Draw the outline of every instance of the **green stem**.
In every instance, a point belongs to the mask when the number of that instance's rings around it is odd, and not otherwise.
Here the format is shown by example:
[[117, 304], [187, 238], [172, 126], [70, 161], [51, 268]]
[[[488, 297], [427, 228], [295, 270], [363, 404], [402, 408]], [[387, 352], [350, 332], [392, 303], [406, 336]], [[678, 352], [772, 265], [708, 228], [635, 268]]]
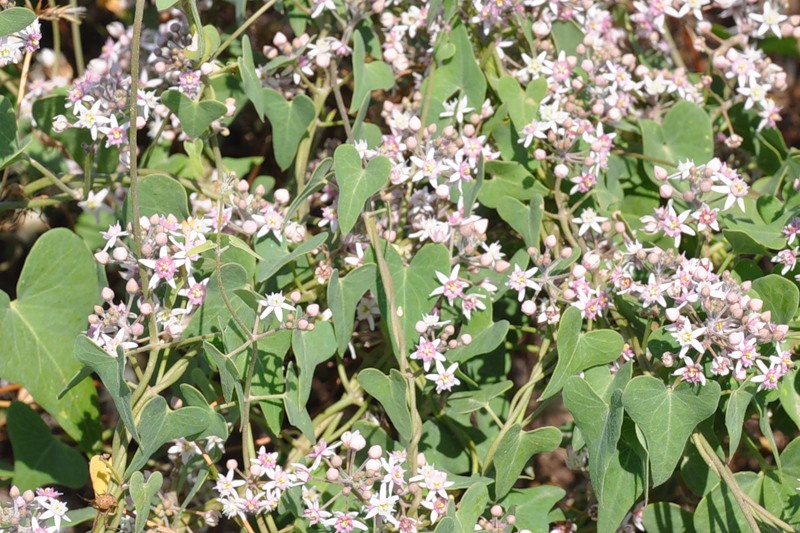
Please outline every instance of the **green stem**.
[[216, 58], [251, 25], [262, 15], [275, 4], [276, 0], [270, 0], [264, 4], [222, 43], [212, 57], [212, 60]]

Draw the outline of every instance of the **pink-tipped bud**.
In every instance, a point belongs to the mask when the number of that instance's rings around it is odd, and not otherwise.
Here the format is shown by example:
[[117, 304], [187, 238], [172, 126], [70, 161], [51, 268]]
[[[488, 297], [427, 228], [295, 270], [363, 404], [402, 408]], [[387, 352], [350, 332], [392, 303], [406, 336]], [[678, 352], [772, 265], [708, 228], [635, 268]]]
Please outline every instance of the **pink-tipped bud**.
[[749, 305], [750, 309], [756, 312], [760, 312], [763, 307], [763, 300], [756, 298], [754, 298], [750, 300]]
[[108, 287], [104, 287], [101, 291], [101, 296], [104, 301], [109, 302], [114, 299], [114, 291]]
[[660, 166], [656, 165], [654, 168], [654, 174], [656, 178], [660, 181], [663, 181], [667, 179], [668, 175], [668, 173], [666, 169]]
[[461, 335], [461, 342], [463, 345], [467, 345], [471, 344], [472, 340], [473, 340], [471, 335], [469, 334], [465, 334]]
[[661, 198], [668, 199], [672, 197], [674, 190], [672, 186], [667, 183], [663, 183], [659, 188], [659, 193]]
[[557, 244], [557, 239], [554, 235], [550, 234], [545, 237], [544, 242], [545, 246], [549, 249], [554, 249]]
[[680, 317], [680, 311], [676, 308], [667, 308], [666, 311], [666, 315], [668, 319], [672, 322], [673, 322], [677, 321]]

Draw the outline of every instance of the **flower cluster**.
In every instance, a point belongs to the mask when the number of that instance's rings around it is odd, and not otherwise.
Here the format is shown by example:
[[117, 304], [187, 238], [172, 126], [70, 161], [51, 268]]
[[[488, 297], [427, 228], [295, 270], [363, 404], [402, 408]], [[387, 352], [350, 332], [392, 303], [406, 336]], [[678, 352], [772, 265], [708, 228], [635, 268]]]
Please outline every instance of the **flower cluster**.
[[[367, 522], [372, 522], [377, 530], [389, 526], [403, 533], [414, 533], [425, 526], [432, 525], [447, 512], [448, 504], [448, 490], [453, 484], [444, 472], [427, 463], [423, 454], [418, 455], [415, 466], [409, 459], [405, 450], [391, 452], [378, 445], [371, 446], [366, 453], [360, 453], [367, 445], [364, 435], [357, 430], [343, 433], [340, 441], [332, 444], [320, 439], [308, 455], [306, 463], [295, 463], [284, 469], [278, 462], [278, 453], [261, 448], [249, 467], [241, 472], [235, 459], [227, 462], [227, 474], [218, 476], [215, 488], [224, 515], [229, 518], [254, 516], [275, 511], [285, 493], [292, 491], [303, 500], [303, 517], [312, 525], [319, 524], [338, 533], [348, 533], [355, 529], [368, 530]], [[415, 517], [408, 511], [413, 507], [417, 509]]]
[[38, 18], [35, 21], [21, 31], [0, 37], [0, 68], [12, 63], [17, 64], [25, 53], [31, 53], [39, 50], [42, 37], [40, 22]]
[[35, 491], [28, 490], [21, 492], [16, 486], [12, 486], [9, 492], [11, 500], [0, 504], [0, 530], [10, 533], [20, 533], [28, 531], [35, 533], [54, 533], [61, 530], [62, 522], [71, 522], [67, 515], [68, 509], [67, 505], [58, 498], [63, 494], [52, 488], [40, 488]]

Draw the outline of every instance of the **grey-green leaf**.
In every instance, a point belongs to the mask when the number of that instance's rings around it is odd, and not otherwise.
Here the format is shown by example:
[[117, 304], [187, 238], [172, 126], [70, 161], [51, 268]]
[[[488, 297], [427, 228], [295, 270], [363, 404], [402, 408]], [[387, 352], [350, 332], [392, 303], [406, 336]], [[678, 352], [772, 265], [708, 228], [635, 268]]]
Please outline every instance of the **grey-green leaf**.
[[58, 228], [47, 232], [38, 239], [28, 255], [17, 285], [17, 299], [12, 303], [5, 292], [0, 291], [0, 345], [4, 354], [0, 358], [0, 374], [4, 379], [24, 386], [40, 406], [53, 416], [60, 426], [87, 451], [92, 449], [100, 437], [99, 413], [96, 390], [91, 382], [84, 380], [73, 387], [59, 400], [58, 394], [83, 365], [72, 356], [74, 338], [87, 328], [86, 318], [98, 300], [100, 286], [94, 258], [78, 236], [66, 229]]
[[84, 457], [75, 449], [68, 446], [55, 436], [38, 414], [25, 404], [14, 401], [6, 412], [7, 429], [13, 453], [14, 463], [13, 483], [23, 491], [53, 484], [63, 485], [74, 489], [81, 488], [88, 480], [88, 466]]
[[542, 399], [546, 399], [559, 391], [569, 377], [591, 367], [612, 362], [619, 357], [624, 346], [624, 342], [620, 334], [611, 330], [594, 330], [587, 333], [581, 333], [582, 320], [580, 311], [574, 307], [569, 307], [562, 315], [558, 331], [557, 344], [558, 356], [557, 365], [549, 382], [542, 395]]
[[657, 486], [669, 479], [682, 454], [687, 440], [698, 424], [713, 414], [716, 410], [720, 395], [720, 386], [714, 381], [709, 381], [703, 386], [694, 388], [686, 383], [681, 383], [677, 387], [668, 389], [661, 380], [651, 376], [639, 376], [629, 382], [624, 392], [622, 400], [626, 411], [645, 435], [650, 460], [652, 485]]
[[390, 66], [382, 61], [365, 62], [365, 52], [363, 39], [359, 31], [353, 33], [353, 49], [352, 58], [354, 82], [354, 89], [350, 109], [350, 113], [360, 109], [369, 93], [375, 90], [387, 90], [394, 86], [394, 75]]
[[214, 120], [221, 118], [228, 111], [224, 103], [214, 100], [204, 100], [196, 102], [178, 90], [170, 89], [161, 95], [161, 102], [179, 118], [184, 132], [191, 138], [197, 138], [203, 135]]
[[387, 184], [392, 164], [386, 156], [377, 156], [371, 159], [365, 168], [363, 167], [361, 157], [355, 146], [346, 144], [338, 146], [334, 154], [334, 167], [336, 178], [340, 191], [337, 215], [341, 234], [347, 234], [352, 230], [361, 214], [368, 199], [383, 188]]
[[125, 366], [125, 358], [118, 355], [113, 357], [99, 347], [85, 335], [80, 335], [75, 339], [73, 351], [75, 357], [98, 375], [109, 393], [123, 423], [135, 440], [139, 440], [133, 417], [131, 401], [131, 391], [124, 378]]
[[329, 281], [327, 291], [327, 301], [332, 313], [332, 320], [336, 339], [336, 343], [339, 354], [343, 355], [351, 338], [354, 324], [354, 317], [357, 305], [361, 298], [375, 282], [376, 268], [375, 264], [365, 264], [350, 272], [347, 276], [340, 278], [338, 270], [334, 271]]
[[267, 87], [263, 91], [264, 110], [272, 126], [273, 136], [273, 145], [276, 161], [283, 170], [287, 169], [293, 162], [300, 142], [307, 133], [308, 128], [318, 115], [313, 101], [307, 96], [299, 93], [290, 103], [278, 92]]
[[134, 527], [135, 533], [140, 533], [144, 530], [147, 521], [150, 515], [151, 505], [153, 499], [161, 488], [163, 481], [162, 472], [154, 471], [145, 483], [143, 473], [137, 471], [132, 474], [129, 484], [130, 488], [129, 492], [135, 508], [137, 512]]
[[553, 451], [560, 445], [562, 437], [560, 429], [553, 427], [542, 427], [529, 432], [522, 431], [520, 424], [514, 424], [502, 437], [497, 447], [493, 460], [496, 474], [495, 479], [495, 496], [499, 499], [506, 495], [516, 482], [523, 469], [534, 454]]
[[376, 369], [365, 369], [359, 373], [358, 378], [359, 383], [365, 391], [380, 402], [396, 429], [401, 442], [406, 446], [412, 433], [411, 416], [406, 399], [407, 395], [407, 388], [406, 381], [400, 372], [392, 368], [389, 377]]

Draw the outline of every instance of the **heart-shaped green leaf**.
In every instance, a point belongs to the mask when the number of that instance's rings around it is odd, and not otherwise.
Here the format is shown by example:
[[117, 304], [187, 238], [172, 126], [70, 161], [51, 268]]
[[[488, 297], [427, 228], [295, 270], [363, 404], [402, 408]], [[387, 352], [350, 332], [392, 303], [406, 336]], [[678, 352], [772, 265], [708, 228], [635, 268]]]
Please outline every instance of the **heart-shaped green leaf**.
[[340, 231], [343, 235], [349, 233], [355, 225], [364, 208], [366, 201], [386, 185], [391, 171], [391, 163], [386, 156], [377, 156], [370, 160], [365, 170], [358, 150], [352, 145], [344, 144], [338, 147], [334, 154], [334, 166], [336, 178], [340, 192], [337, 212]]
[[0, 358], [0, 374], [8, 381], [22, 385], [29, 391], [38, 404], [54, 417], [61, 427], [87, 451], [93, 449], [100, 436], [99, 415], [96, 390], [90, 381], [83, 381], [70, 390], [59, 401], [58, 394], [83, 365], [73, 357], [72, 348], [75, 337], [87, 328], [87, 318], [98, 299], [100, 285], [95, 260], [80, 238], [68, 230], [59, 228], [47, 232], [39, 238], [29, 253], [17, 285], [17, 300], [10, 302], [8, 295], [0, 290], [0, 344], [3, 354]]
[[447, 358], [449, 361], [461, 363], [468, 361], [474, 357], [492, 352], [495, 349], [505, 340], [510, 325], [508, 321], [502, 320], [484, 329], [467, 345], [463, 345], [448, 351]]
[[195, 438], [203, 434], [212, 422], [209, 417], [207, 411], [199, 407], [184, 407], [174, 411], [168, 408], [166, 400], [160, 396], [156, 396], [145, 405], [139, 417], [137, 428], [141, 442], [141, 446], [136, 452], [128, 466], [125, 477], [129, 477], [132, 473], [142, 468], [150, 457], [164, 444], [172, 440], [180, 438]]
[[563, 394], [564, 404], [573, 415], [576, 424], [580, 430], [589, 450], [588, 464], [591, 480], [599, 499], [602, 501], [602, 490], [604, 477], [609, 463], [617, 452], [617, 443], [621, 435], [623, 419], [622, 391], [618, 390], [614, 391], [608, 404], [601, 399], [584, 379], [573, 375], [567, 381], [564, 387]]
[[620, 356], [623, 348], [624, 342], [620, 334], [611, 330], [594, 330], [587, 333], [581, 333], [582, 320], [580, 311], [574, 307], [569, 307], [562, 315], [558, 331], [557, 343], [558, 359], [557, 364], [549, 383], [542, 395], [542, 399], [546, 399], [559, 391], [569, 377], [591, 367], [612, 362]]
[[692, 513], [683, 509], [677, 504], [669, 502], [656, 502], [648, 505], [643, 512], [643, 520], [646, 531], [654, 533], [695, 533], [693, 521]]
[[[437, 244], [428, 244], [415, 255], [408, 267], [404, 265], [401, 257], [390, 244], [382, 240], [384, 257], [388, 266], [393, 287], [396, 310], [404, 335], [406, 348], [411, 349], [420, 338], [414, 326], [421, 319], [423, 314], [430, 313], [438, 298], [429, 294], [441, 284], [436, 277], [437, 271], [449, 276], [450, 270], [450, 254], [444, 246]], [[389, 317], [390, 312], [387, 299], [383, 287], [378, 292], [378, 303], [383, 317]], [[406, 354], [399, 354], [399, 344], [392, 331], [390, 332], [395, 352], [399, 357]]]
[[[13, 103], [7, 98], [0, 96], [0, 170], [15, 160], [20, 151], [19, 144], [17, 140], [17, 121]], [[0, 11], [0, 16], [8, 11]]]
[[313, 424], [308, 413], [306, 406], [305, 401], [301, 401], [299, 380], [297, 370], [292, 362], [287, 367], [285, 380], [286, 388], [284, 403], [286, 414], [290, 424], [301, 430], [306, 437], [312, 442], [316, 442]]
[[[691, 102], [684, 100], [678, 103], [667, 112], [661, 124], [651, 120], [644, 119], [640, 121], [643, 141], [643, 151], [645, 156], [662, 161], [657, 163], [671, 172], [676, 171], [678, 163], [687, 159], [692, 160], [698, 165], [707, 163], [713, 156], [713, 137], [711, 120], [708, 114], [699, 106]], [[653, 179], [653, 163], [645, 162], [644, 166], [649, 176]]]
[[7, 428], [13, 452], [14, 462], [14, 470], [13, 481], [22, 491], [52, 484], [57, 484], [76, 489], [82, 487], [88, 480], [88, 465], [83, 456], [75, 449], [68, 446], [59, 440], [36, 412], [22, 402], [13, 402], [7, 412]]
[[257, 253], [263, 259], [258, 262], [256, 276], [257, 281], [264, 281], [268, 279], [278, 272], [281, 268], [303, 255], [311, 252], [323, 244], [329, 236], [329, 232], [323, 232], [309, 238], [309, 239], [300, 244], [290, 252], [285, 241], [279, 242], [268, 236], [256, 242], [255, 248]]
[[143, 473], [136, 471], [131, 477], [129, 485], [129, 492], [136, 511], [136, 517], [134, 527], [135, 533], [140, 533], [144, 530], [147, 521], [150, 515], [153, 499], [161, 488], [163, 481], [163, 475], [158, 471], [153, 472], [145, 483]]
[[412, 434], [411, 416], [406, 398], [407, 394], [407, 382], [399, 371], [392, 369], [389, 376], [376, 369], [365, 369], [358, 374], [358, 381], [365, 391], [380, 402], [396, 429], [401, 443], [407, 445]]
[[493, 461], [496, 473], [495, 480], [495, 497], [500, 499], [507, 494], [517, 481], [521, 472], [534, 454], [553, 451], [560, 445], [562, 437], [561, 431], [557, 428], [549, 426], [539, 428], [529, 432], [523, 431], [519, 424], [515, 424], [503, 435], [497, 446]]
[[752, 281], [752, 287], [758, 294], [763, 301], [764, 305], [764, 311], [770, 310], [771, 314], [771, 321], [777, 324], [789, 324], [794, 318], [797, 313], [800, 302], [800, 292], [794, 283], [776, 274], [770, 274]]
[[245, 93], [252, 103], [260, 119], [263, 121], [265, 116], [265, 105], [263, 88], [255, 67], [252, 49], [249, 36], [245, 34], [242, 38], [242, 56], [238, 58], [238, 62], [239, 72], [242, 80]]
[[339, 354], [344, 354], [352, 335], [354, 323], [354, 316], [358, 302], [367, 290], [374, 285], [376, 272], [374, 264], [366, 264], [354, 270], [344, 277], [340, 278], [338, 270], [335, 270], [329, 281], [327, 291], [327, 301], [332, 313], [332, 320]]
[[553, 508], [567, 493], [562, 488], [552, 485], [540, 485], [538, 486], [511, 490], [501, 502], [504, 508], [513, 509], [516, 520], [515, 527], [519, 530], [527, 529], [533, 533], [549, 533], [550, 531], [548, 515]]
[[124, 378], [125, 366], [125, 357], [113, 357], [99, 347], [85, 335], [80, 335], [75, 339], [73, 351], [75, 358], [92, 370], [97, 373], [111, 396], [121, 420], [134, 439], [138, 441], [139, 439], [134, 422], [131, 403], [131, 391]]
[[[184, 332], [185, 336], [203, 335], [214, 332], [220, 332], [220, 320], [224, 327], [229, 326], [238, 329], [232, 317], [220, 292], [218, 284], [215, 277], [208, 285], [205, 301], [195, 314]], [[255, 317], [255, 312], [235, 291], [243, 288], [247, 285], [249, 277], [244, 268], [236, 264], [227, 264], [222, 266], [221, 272], [222, 284], [229, 301], [237, 313], [244, 322], [252, 324]]]
[[175, 89], [164, 92], [161, 96], [162, 103], [179, 118], [184, 132], [191, 138], [197, 138], [203, 135], [214, 120], [221, 118], [228, 111], [224, 103], [214, 100], [204, 100], [197, 102]]
[[525, 205], [521, 202], [512, 197], [508, 196], [501, 199], [497, 209], [499, 215], [515, 230], [522, 236], [526, 246], [538, 248], [541, 222], [543, 217], [544, 207], [542, 196], [537, 194], [531, 198], [529, 205]]
[[686, 383], [681, 383], [677, 387], [668, 389], [661, 380], [651, 376], [639, 376], [630, 381], [626, 387], [622, 399], [625, 410], [642, 431], [646, 440], [652, 475], [652, 485], [657, 486], [669, 479], [683, 452], [687, 440], [698, 424], [713, 414], [716, 410], [720, 395], [720, 386], [714, 381], [709, 381], [702, 387], [694, 388]]
[[317, 115], [317, 111], [312, 100], [303, 94], [296, 95], [290, 103], [278, 92], [269, 88], [264, 88], [262, 95], [264, 110], [271, 124], [273, 133], [273, 145], [276, 162], [284, 170], [291, 165], [295, 157], [299, 143], [306, 134], [309, 127]]
[[206, 411], [206, 415], [209, 421], [209, 425], [199, 438], [211, 436], [216, 436], [224, 441], [228, 438], [229, 434], [226, 420], [224, 416], [213, 409], [200, 391], [187, 383], [180, 384], [180, 390], [187, 406], [196, 407]]
[[336, 351], [336, 342], [332, 324], [326, 321], [318, 321], [313, 330], [294, 330], [292, 338], [292, 349], [295, 355], [299, 374], [299, 398], [305, 405], [310, 395], [313, 376], [316, 366], [331, 357]]
[[725, 424], [729, 434], [729, 447], [728, 456], [732, 457], [739, 445], [744, 422], [747, 409], [754, 396], [756, 386], [753, 382], [745, 381], [736, 389], [732, 390], [727, 402], [725, 412]]
[[514, 386], [512, 381], [505, 380], [498, 383], [488, 384], [476, 390], [470, 391], [462, 391], [453, 393], [448, 396], [447, 403], [449, 408], [448, 412], [454, 415], [467, 414], [488, 407], [490, 402], [496, 397], [504, 393]]
[[36, 14], [29, 9], [20, 7], [11, 7], [11, 8], [0, 11], [0, 37], [4, 37], [20, 31], [24, 29], [36, 20]]
[[[188, 198], [185, 188], [175, 179], [169, 176], [161, 174], [152, 174], [139, 177], [138, 191], [140, 216], [165, 215], [173, 214], [179, 221], [189, 216], [188, 203]], [[127, 196], [124, 206], [123, 225], [133, 220], [131, 197]]]
[[365, 49], [363, 39], [359, 32], [355, 32], [353, 36], [353, 49], [352, 58], [354, 82], [354, 89], [350, 107], [350, 113], [359, 110], [363, 104], [368, 94], [375, 90], [387, 90], [394, 86], [394, 76], [391, 67], [382, 61], [365, 62]]
[[476, 59], [468, 32], [463, 23], [456, 22], [451, 30], [444, 35], [455, 48], [453, 55], [441, 61], [440, 65], [424, 83], [421, 90], [422, 94], [430, 95], [429, 105], [423, 118], [427, 124], [439, 122], [441, 113], [444, 109], [444, 103], [460, 90], [462, 95], [466, 96], [469, 107], [479, 111], [486, 93], [486, 79]]
[[[279, 330], [274, 334], [258, 341], [258, 352], [251, 389], [251, 393], [255, 396], [276, 395], [283, 393], [286, 387], [283, 372], [283, 362], [291, 344], [292, 332], [288, 330]], [[276, 435], [280, 433], [284, 414], [284, 401], [276, 397], [276, 399], [263, 400], [259, 402], [269, 430]]]

